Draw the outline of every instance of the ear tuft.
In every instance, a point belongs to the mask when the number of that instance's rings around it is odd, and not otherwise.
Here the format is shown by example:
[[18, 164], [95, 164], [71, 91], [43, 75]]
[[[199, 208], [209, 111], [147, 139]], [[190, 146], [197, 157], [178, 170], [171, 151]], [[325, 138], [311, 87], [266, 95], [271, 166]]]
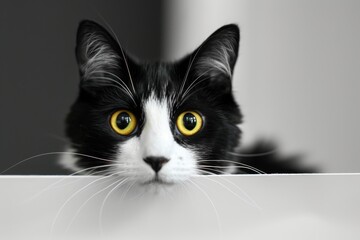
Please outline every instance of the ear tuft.
[[193, 57], [198, 59], [195, 62], [195, 67], [199, 74], [203, 74], [205, 72], [210, 72], [210, 75], [214, 76], [222, 74], [228, 77], [232, 77], [233, 70], [237, 59], [238, 53], [240, 35], [238, 26], [234, 24], [230, 24], [222, 27], [216, 31], [209, 37], [203, 43], [194, 54], [198, 55]]
[[103, 27], [92, 21], [87, 20], [80, 22], [77, 34], [77, 42], [76, 51], [77, 59], [81, 75], [83, 79], [90, 79], [101, 72], [110, 70], [118, 68], [119, 64], [119, 57], [117, 49], [117, 43], [113, 38]]

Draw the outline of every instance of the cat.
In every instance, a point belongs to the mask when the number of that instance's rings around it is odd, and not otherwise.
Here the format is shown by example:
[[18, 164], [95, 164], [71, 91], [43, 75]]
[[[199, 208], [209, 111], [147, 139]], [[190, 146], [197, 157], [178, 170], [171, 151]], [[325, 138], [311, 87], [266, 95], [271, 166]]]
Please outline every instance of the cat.
[[85, 20], [80, 23], [77, 34], [76, 56], [80, 74], [79, 94], [66, 119], [66, 133], [71, 142], [70, 153], [62, 156], [61, 162], [64, 167], [83, 174], [118, 175], [140, 184], [172, 184], [184, 181], [197, 174], [254, 173], [285, 173], [308, 172], [310, 170], [297, 168], [297, 156], [281, 161], [273, 150], [274, 146], [261, 142], [241, 154], [237, 151], [241, 137], [241, 131], [238, 125], [242, 123], [242, 114], [232, 92], [232, 78], [239, 51], [240, 32], [238, 26], [233, 24], [223, 26], [210, 35], [197, 49], [180, 60], [173, 62], [141, 62], [130, 56], [124, 51], [115, 35], [93, 21]]

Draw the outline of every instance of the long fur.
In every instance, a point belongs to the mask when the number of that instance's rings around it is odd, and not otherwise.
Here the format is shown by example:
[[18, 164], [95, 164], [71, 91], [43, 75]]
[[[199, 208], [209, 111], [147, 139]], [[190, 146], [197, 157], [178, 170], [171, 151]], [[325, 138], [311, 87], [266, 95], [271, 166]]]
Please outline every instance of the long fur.
[[[242, 114], [232, 92], [232, 77], [238, 54], [240, 34], [237, 26], [233, 24], [227, 25], [217, 30], [200, 46], [194, 52], [175, 62], [139, 63], [128, 56], [114, 38], [102, 27], [95, 22], [83, 21], [79, 26], [76, 51], [80, 75], [79, 95], [72, 107], [66, 121], [66, 132], [72, 143], [71, 149], [75, 152], [111, 160], [122, 167], [112, 168], [112, 172], [128, 172], [142, 181], [151, 180], [154, 174], [170, 181], [186, 178], [195, 173], [208, 174], [218, 174], [227, 172], [240, 173], [256, 173], [240, 166], [249, 165], [267, 173], [302, 172], [290, 161], [278, 161], [276, 154], [271, 154], [255, 157], [259, 153], [268, 150], [258, 146], [248, 151], [249, 158], [235, 151], [241, 139], [241, 130], [237, 127], [242, 121]], [[112, 130], [109, 121], [111, 114], [121, 108], [132, 112], [137, 118], [138, 123], [133, 134], [123, 137]], [[182, 135], [176, 126], [176, 120], [181, 112], [192, 110], [201, 113], [205, 124], [197, 134], [189, 137]], [[79, 157], [69, 160], [70, 164], [63, 164], [78, 169], [98, 166], [106, 168], [103, 161], [86, 157]], [[166, 158], [168, 162], [159, 173], [154, 173], [144, 159]]]

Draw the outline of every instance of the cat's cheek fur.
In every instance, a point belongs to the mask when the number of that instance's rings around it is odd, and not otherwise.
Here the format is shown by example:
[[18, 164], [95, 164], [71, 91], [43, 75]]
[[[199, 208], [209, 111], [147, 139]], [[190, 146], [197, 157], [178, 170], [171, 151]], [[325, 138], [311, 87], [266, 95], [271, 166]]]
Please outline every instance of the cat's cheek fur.
[[66, 169], [70, 170], [74, 172], [80, 172], [84, 169], [80, 168], [77, 164], [78, 160], [79, 159], [75, 156], [76, 150], [70, 147], [68, 147], [61, 155], [58, 162], [64, 169]]
[[128, 178], [133, 181], [144, 182], [150, 181], [153, 177], [153, 170], [143, 161], [142, 157], [141, 148], [141, 144], [138, 137], [134, 137], [125, 142], [118, 145], [118, 152], [115, 158], [117, 162], [117, 166], [115, 167], [114, 172], [121, 176]]
[[[155, 177], [155, 173], [151, 167], [142, 160], [146, 157], [146, 145], [143, 144], [141, 138], [135, 137], [119, 145], [119, 151], [116, 158], [118, 162], [118, 166], [113, 170], [118, 173], [119, 176], [123, 176], [141, 184], [151, 182]], [[196, 162], [196, 156], [194, 152], [175, 143], [172, 148], [170, 155], [164, 156], [171, 160], [162, 167], [158, 174], [159, 179], [164, 182], [169, 183], [175, 183], [187, 180], [189, 178], [197, 173]], [[156, 139], [154, 139], [155, 143]]]
[[[125, 174], [126, 176], [143, 183], [153, 180], [155, 177], [155, 173], [147, 163], [143, 160], [148, 157], [163, 157], [169, 160], [161, 169], [158, 173], [159, 180], [169, 183], [174, 183], [185, 180], [197, 173], [196, 156], [196, 152], [190, 148], [186, 148], [177, 143], [174, 138], [170, 126], [171, 123], [170, 118], [168, 102], [166, 99], [159, 100], [152, 96], [144, 101], [144, 109], [146, 120], [144, 127], [140, 136], [131, 138], [125, 142], [119, 144], [119, 152], [117, 158], [119, 162], [119, 175]], [[121, 169], [123, 165], [125, 168]]]

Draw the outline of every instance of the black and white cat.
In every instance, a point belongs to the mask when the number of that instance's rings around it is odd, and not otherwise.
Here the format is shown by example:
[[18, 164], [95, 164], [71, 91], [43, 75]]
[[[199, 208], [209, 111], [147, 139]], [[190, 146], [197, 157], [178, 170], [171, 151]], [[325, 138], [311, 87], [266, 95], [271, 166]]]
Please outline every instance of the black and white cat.
[[238, 54], [239, 42], [239, 28], [232, 24], [221, 27], [208, 38], [192, 53], [178, 61], [170, 63], [159, 62], [153, 63], [142, 63], [132, 58], [124, 52], [116, 37], [112, 35], [104, 28], [92, 21], [83, 21], [78, 28], [76, 54], [81, 78], [79, 95], [72, 107], [66, 121], [66, 132], [72, 143], [69, 151], [75, 153], [62, 156], [61, 162], [66, 168], [84, 173], [117, 174], [138, 183], [172, 184], [183, 181], [196, 174], [251, 173], [262, 171], [269, 173], [303, 172], [292, 166], [293, 161], [277, 161], [275, 153], [268, 152], [271, 147], [259, 144], [245, 155], [236, 153], [241, 133], [239, 125], [242, 121], [242, 115], [232, 93], [232, 76]]

